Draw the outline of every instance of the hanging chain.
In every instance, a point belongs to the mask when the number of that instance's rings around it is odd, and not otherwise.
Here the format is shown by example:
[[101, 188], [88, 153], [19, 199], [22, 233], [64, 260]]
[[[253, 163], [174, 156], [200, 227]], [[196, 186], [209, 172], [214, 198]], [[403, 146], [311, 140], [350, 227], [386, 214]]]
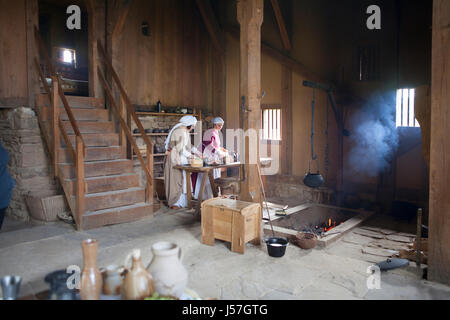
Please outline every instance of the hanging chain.
[[328, 187], [328, 183], [329, 163], [329, 96], [327, 96], [327, 100], [326, 119], [326, 132], [325, 130], [326, 138], [325, 157], [325, 183]]

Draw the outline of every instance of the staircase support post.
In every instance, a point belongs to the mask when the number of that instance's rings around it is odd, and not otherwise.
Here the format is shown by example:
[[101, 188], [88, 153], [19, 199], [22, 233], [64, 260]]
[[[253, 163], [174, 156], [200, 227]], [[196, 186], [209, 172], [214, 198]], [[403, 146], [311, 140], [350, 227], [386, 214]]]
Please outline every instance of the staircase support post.
[[59, 116], [59, 107], [58, 102], [59, 98], [58, 91], [58, 79], [55, 75], [51, 77], [52, 81], [51, 102], [51, 115], [52, 119], [48, 122], [52, 124], [53, 144], [53, 163], [54, 177], [57, 178], [58, 176], [58, 155], [60, 144]]
[[[148, 177], [147, 179], [146, 190], [146, 203], [151, 204], [153, 204], [154, 194], [154, 181], [148, 181]], [[150, 173], [151, 177], [153, 177], [154, 159], [153, 149], [152, 147], [149, 151], [148, 147], [146, 152], [147, 158], [147, 166]]]
[[76, 139], [76, 162], [75, 166], [76, 170], [76, 209], [77, 211], [75, 220], [76, 219], [78, 230], [82, 231], [82, 218], [85, 212], [85, 179], [84, 156], [84, 145], [81, 137], [77, 136]]

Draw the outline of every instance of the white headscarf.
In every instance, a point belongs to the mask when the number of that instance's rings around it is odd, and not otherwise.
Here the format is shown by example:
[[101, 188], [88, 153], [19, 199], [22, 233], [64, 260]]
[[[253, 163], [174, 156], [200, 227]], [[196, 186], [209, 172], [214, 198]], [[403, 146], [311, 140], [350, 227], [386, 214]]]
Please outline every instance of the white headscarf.
[[169, 146], [172, 134], [178, 128], [182, 126], [186, 126], [187, 127], [192, 126], [192, 127], [196, 126], [197, 122], [197, 119], [193, 116], [192, 116], [188, 115], [190, 116], [185, 116], [181, 118], [178, 124], [173, 127], [168, 136], [165, 142], [165, 147], [167, 152], [169, 150]]
[[213, 119], [212, 122], [213, 125], [220, 124], [224, 125], [222, 124], [224, 124], [224, 120], [220, 117], [217, 117]]

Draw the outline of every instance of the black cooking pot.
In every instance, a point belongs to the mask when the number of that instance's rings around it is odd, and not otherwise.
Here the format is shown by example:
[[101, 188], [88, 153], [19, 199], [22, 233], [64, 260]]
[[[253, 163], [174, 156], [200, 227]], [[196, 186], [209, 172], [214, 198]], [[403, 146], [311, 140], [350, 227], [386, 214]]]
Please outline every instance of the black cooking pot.
[[265, 241], [267, 245], [268, 252], [271, 257], [279, 258], [284, 256], [289, 242], [286, 238], [281, 238], [273, 237], [265, 240]]
[[322, 175], [318, 172], [316, 173], [310, 173], [306, 174], [303, 180], [304, 184], [309, 187], [312, 188], [319, 188], [323, 185], [324, 181], [324, 179]]

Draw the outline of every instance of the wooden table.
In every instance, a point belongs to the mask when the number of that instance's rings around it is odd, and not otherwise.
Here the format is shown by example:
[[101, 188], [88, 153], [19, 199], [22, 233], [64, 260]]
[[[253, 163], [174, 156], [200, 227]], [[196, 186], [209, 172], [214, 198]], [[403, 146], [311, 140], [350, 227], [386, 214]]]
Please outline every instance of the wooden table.
[[[192, 173], [204, 173], [202, 180], [198, 198], [198, 202], [196, 212], [196, 214], [200, 214], [201, 210], [201, 204], [203, 201], [203, 196], [206, 185], [207, 179], [209, 179], [214, 197], [218, 197], [217, 191], [215, 185], [213, 174], [213, 170], [218, 169], [225, 169], [238, 167], [242, 169], [242, 165], [239, 161], [235, 163], [214, 166], [200, 167], [192, 167], [188, 165], [182, 166], [174, 166], [175, 170], [176, 169], [182, 170], [186, 172], [186, 182], [188, 202], [188, 208], [192, 210], [192, 202], [191, 177]], [[240, 170], [240, 179], [242, 179], [242, 170]]]

